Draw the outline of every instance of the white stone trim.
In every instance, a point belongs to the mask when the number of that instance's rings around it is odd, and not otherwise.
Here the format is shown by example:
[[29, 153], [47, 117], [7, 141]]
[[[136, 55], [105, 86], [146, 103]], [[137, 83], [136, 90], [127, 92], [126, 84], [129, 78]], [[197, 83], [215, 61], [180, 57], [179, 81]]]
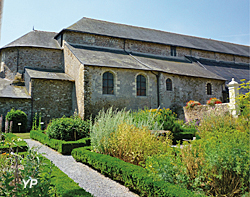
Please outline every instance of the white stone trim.
[[[100, 87], [101, 89], [101, 93], [103, 96], [107, 96], [118, 95], [119, 93], [120, 87], [117, 86], [120, 85], [120, 80], [118, 80], [117, 74], [118, 73], [113, 70], [108, 68], [107, 69], [103, 69], [101, 73], [101, 83]], [[110, 95], [112, 94], [103, 94], [103, 86], [102, 88], [103, 82], [103, 74], [107, 72], [111, 72], [109, 73], [113, 74], [114, 84], [114, 94]]]

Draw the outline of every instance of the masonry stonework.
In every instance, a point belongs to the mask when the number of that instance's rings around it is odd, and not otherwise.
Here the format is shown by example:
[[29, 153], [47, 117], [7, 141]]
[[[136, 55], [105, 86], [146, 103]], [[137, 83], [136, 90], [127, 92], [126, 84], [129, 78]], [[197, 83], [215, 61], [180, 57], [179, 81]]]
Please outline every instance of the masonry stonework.
[[[112, 106], [115, 108], [121, 109], [126, 107], [127, 109], [136, 110], [141, 109], [146, 107], [151, 108], [158, 108], [157, 104], [156, 89], [151, 87], [156, 87], [156, 79], [155, 75], [150, 72], [146, 72], [138, 70], [124, 69], [111, 68], [103, 67], [97, 67], [85, 66], [85, 113], [87, 118], [91, 114], [96, 115], [101, 108], [107, 109]], [[102, 74], [108, 71], [115, 74], [115, 88], [122, 91], [115, 91], [114, 95], [106, 95], [102, 93]], [[147, 77], [147, 96], [136, 96], [136, 77], [139, 73]], [[119, 94], [116, 93], [119, 92]]]
[[36, 68], [44, 69], [63, 70], [63, 55], [62, 50], [50, 49], [41, 48], [19, 47], [12, 47], [14, 48], [3, 49], [1, 58], [2, 62], [2, 66], [4, 67], [5, 78], [7, 78], [13, 80], [17, 72], [22, 73], [24, 73], [24, 69], [25, 67]]
[[73, 96], [73, 104], [72, 108], [79, 114], [79, 116], [83, 118], [84, 116], [84, 97], [85, 99], [84, 90], [84, 75], [85, 77], [84, 65], [79, 62], [79, 61], [73, 54], [65, 44], [64, 47], [64, 55], [65, 69], [65, 73], [72, 77], [75, 81], [73, 88], [75, 94]]
[[8, 98], [0, 97], [0, 115], [3, 115], [5, 117], [9, 111], [13, 108], [16, 110], [18, 109], [24, 111], [26, 113], [28, 120], [28, 129], [32, 128], [31, 127], [31, 107], [32, 103], [31, 99], [17, 98]]
[[[190, 100], [194, 100], [198, 101], [203, 104], [205, 104], [207, 100], [208, 100], [213, 97], [217, 98], [222, 99], [222, 86], [224, 82], [224, 81], [213, 80], [211, 79], [198, 78], [183, 76], [175, 75], [164, 73], [163, 73], [160, 78], [160, 103], [161, 107], [170, 108], [176, 112], [180, 115], [183, 115], [183, 112], [182, 107]], [[172, 91], [167, 91], [166, 88], [166, 81], [169, 77], [172, 81], [172, 85], [173, 89]], [[212, 84], [212, 95], [207, 95], [206, 92], [206, 85], [208, 82]]]
[[68, 32], [64, 34], [64, 41], [65, 41], [72, 44], [87, 45], [93, 46], [108, 47], [119, 49], [123, 49], [124, 47], [124, 43], [123, 39], [117, 38], [108, 37], [106, 36], [94, 35], [86, 33]]
[[35, 79], [31, 79], [31, 84], [33, 115], [33, 117], [35, 113], [41, 113], [43, 118], [44, 122], [47, 117], [47, 120], [54, 118], [59, 118], [65, 115], [65, 116], [69, 116], [73, 115], [72, 102], [72, 100], [73, 82], [69, 81], [57, 80]]

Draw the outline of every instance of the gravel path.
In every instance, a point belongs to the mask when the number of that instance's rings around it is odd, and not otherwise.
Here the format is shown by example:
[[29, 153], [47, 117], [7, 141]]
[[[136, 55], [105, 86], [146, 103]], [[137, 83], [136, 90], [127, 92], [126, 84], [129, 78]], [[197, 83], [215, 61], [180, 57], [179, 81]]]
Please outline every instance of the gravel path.
[[122, 185], [104, 176], [86, 165], [79, 162], [76, 162], [72, 156], [65, 156], [46, 146], [36, 141], [30, 139], [25, 140], [30, 147], [41, 147], [37, 152], [46, 154], [44, 156], [51, 160], [56, 166], [76, 182], [81, 187], [94, 196], [99, 197], [138, 197], [138, 195], [132, 193], [129, 189]]

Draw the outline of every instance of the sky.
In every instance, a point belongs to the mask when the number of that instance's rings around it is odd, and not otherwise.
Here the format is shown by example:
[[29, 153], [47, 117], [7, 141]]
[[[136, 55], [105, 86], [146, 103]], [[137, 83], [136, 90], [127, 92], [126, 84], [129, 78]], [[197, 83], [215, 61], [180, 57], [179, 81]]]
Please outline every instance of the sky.
[[245, 45], [250, 45], [250, 27], [249, 23], [250, 13], [250, 0], [4, 0], [1, 33], [0, 47], [4, 46], [34, 29], [36, 30], [58, 32], [64, 28], [66, 28], [84, 17], [131, 25], [187, 35], [218, 40]]

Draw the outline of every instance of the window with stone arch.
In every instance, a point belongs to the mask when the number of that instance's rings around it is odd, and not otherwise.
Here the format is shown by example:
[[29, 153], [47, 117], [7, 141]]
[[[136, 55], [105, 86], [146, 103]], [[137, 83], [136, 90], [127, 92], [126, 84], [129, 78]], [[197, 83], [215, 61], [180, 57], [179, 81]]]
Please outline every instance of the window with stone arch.
[[212, 87], [211, 83], [207, 83], [206, 90], [207, 88], [207, 95], [212, 95]]
[[169, 77], [166, 81], [166, 90], [168, 91], [172, 91], [172, 81]]
[[136, 79], [137, 91], [137, 96], [146, 96], [146, 78], [142, 75], [138, 75]]
[[105, 72], [103, 75], [103, 94], [114, 94], [114, 77], [112, 73], [110, 72]]

